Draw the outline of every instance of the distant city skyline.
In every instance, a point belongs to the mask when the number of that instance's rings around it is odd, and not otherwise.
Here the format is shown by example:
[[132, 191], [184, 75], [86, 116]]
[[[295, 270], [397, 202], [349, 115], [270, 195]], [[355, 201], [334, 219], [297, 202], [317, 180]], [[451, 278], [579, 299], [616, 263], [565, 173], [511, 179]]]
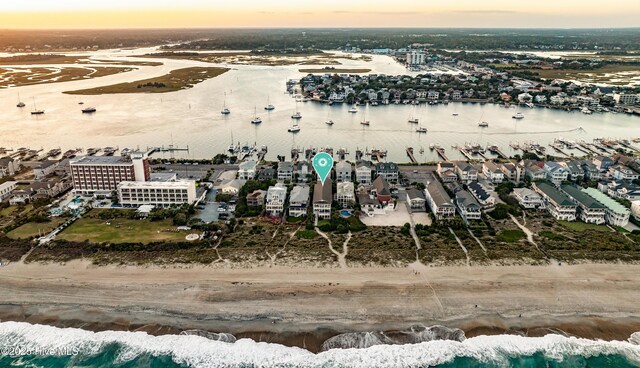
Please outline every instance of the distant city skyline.
[[352, 0], [348, 1], [328, 0], [321, 2], [306, 0], [271, 0], [267, 1], [251, 0], [219, 1], [195, 0], [131, 0], [91, 1], [69, 0], [52, 1], [48, 0], [31, 0], [27, 1], [3, 1], [0, 5], [0, 28], [165, 28], [266, 27], [457, 27], [484, 28], [577, 28], [640, 27], [640, 0], [612, 0], [605, 3], [591, 0], [541, 0], [537, 2], [519, 2], [500, 0], [488, 0], [481, 2], [474, 0], [447, 1], [443, 0]]

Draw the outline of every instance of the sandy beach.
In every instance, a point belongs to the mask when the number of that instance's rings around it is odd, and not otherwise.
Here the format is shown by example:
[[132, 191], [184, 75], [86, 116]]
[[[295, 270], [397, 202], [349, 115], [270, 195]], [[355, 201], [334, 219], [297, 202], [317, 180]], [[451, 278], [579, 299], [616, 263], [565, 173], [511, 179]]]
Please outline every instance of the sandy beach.
[[186, 268], [136, 267], [95, 267], [86, 262], [75, 261], [67, 264], [28, 264], [16, 263], [0, 268], [0, 320], [13, 320], [98, 330], [143, 330], [154, 334], [177, 333], [185, 329], [200, 329], [218, 332], [230, 332], [236, 336], [305, 347], [315, 351], [324, 339], [342, 332], [393, 330], [406, 328], [413, 324], [439, 324], [463, 329], [468, 336], [513, 332], [539, 336], [557, 329], [576, 336], [606, 339], [626, 339], [632, 332], [640, 330], [640, 314], [637, 303], [640, 298], [640, 265], [614, 264], [479, 266], [428, 267], [415, 263], [408, 268], [265, 268], [245, 269], [198, 267]]

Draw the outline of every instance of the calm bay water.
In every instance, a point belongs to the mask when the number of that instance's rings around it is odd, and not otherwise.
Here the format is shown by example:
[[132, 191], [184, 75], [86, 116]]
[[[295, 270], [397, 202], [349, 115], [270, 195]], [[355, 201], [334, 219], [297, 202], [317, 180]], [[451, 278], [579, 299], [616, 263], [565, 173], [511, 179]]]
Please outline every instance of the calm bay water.
[[[218, 77], [199, 84], [191, 89], [165, 94], [130, 94], [87, 96], [65, 95], [65, 91], [136, 80], [162, 75], [175, 68], [217, 65], [184, 60], [163, 60], [164, 66], [142, 67], [135, 71], [95, 79], [30, 86], [0, 90], [0, 146], [16, 148], [24, 146], [37, 149], [116, 146], [130, 148], [168, 145], [189, 146], [189, 158], [206, 158], [225, 151], [233, 134], [234, 141], [269, 146], [269, 160], [279, 155], [288, 156], [292, 147], [320, 147], [347, 148], [353, 157], [356, 148], [383, 148], [389, 151], [389, 160], [407, 162], [405, 147], [414, 147], [418, 161], [438, 160], [436, 154], [428, 149], [429, 143], [441, 144], [451, 159], [463, 157], [450, 146], [467, 143], [498, 144], [507, 155], [515, 153], [509, 146], [510, 142], [531, 142], [547, 144], [560, 137], [588, 141], [596, 137], [629, 138], [639, 136], [640, 118], [621, 114], [585, 114], [538, 108], [521, 110], [527, 118], [517, 121], [511, 118], [515, 110], [489, 104], [410, 105], [360, 106], [358, 114], [348, 114], [348, 105], [329, 106], [312, 102], [298, 103], [297, 107], [303, 117], [300, 121], [301, 131], [295, 135], [286, 131], [292, 123], [290, 116], [296, 109], [295, 101], [285, 90], [285, 80], [304, 76], [298, 70], [301, 66], [266, 66], [228, 65], [232, 70]], [[341, 67], [370, 67], [373, 73], [406, 74], [405, 68], [385, 56], [375, 56], [371, 62], [340, 59]], [[95, 59], [140, 60], [130, 56], [149, 52], [154, 49], [103, 51], [92, 55]], [[422, 125], [430, 131], [426, 134], [416, 133], [417, 126], [406, 122], [410, 116], [420, 117]], [[80, 101], [97, 108], [99, 112], [89, 115], [80, 113]], [[34, 96], [38, 108], [46, 110], [44, 116], [30, 116]], [[255, 109], [264, 122], [260, 126], [250, 124]], [[232, 114], [225, 116], [220, 114], [224, 99]], [[27, 106], [22, 109], [15, 108], [18, 93]], [[276, 109], [270, 112], [264, 110], [268, 97]], [[478, 128], [477, 123], [482, 120], [491, 124], [487, 129]], [[365, 118], [372, 122], [368, 128], [358, 123]], [[324, 123], [330, 118], [336, 123], [331, 127]], [[417, 153], [424, 147], [424, 154]], [[185, 153], [176, 156], [186, 157]]]

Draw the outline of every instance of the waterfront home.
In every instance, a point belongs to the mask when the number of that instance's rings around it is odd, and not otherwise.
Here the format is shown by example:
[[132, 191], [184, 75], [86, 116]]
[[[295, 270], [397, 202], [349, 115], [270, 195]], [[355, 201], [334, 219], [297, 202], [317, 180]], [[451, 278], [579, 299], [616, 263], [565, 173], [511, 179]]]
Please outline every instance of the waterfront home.
[[300, 161], [296, 163], [295, 168], [295, 174], [297, 177], [297, 181], [300, 182], [307, 182], [312, 178], [313, 174], [313, 169], [312, 164], [306, 161]]
[[230, 179], [232, 180], [223, 181], [222, 183], [215, 187], [219, 191], [224, 194], [237, 195], [242, 187], [246, 184], [246, 180], [236, 179]]
[[600, 180], [601, 176], [600, 172], [598, 168], [595, 164], [590, 161], [586, 160], [575, 160], [583, 170], [583, 175], [585, 179], [595, 181]]
[[24, 205], [30, 202], [32, 193], [29, 192], [24, 190], [15, 190], [12, 194], [11, 198], [9, 200], [9, 204], [13, 206], [20, 205]]
[[462, 97], [462, 91], [458, 90], [454, 90], [451, 95], [452, 100], [457, 101], [455, 100], [460, 100]]
[[572, 185], [562, 185], [560, 190], [570, 197], [577, 206], [577, 215], [580, 220], [586, 223], [597, 224], [605, 224], [605, 213], [606, 209], [605, 206], [600, 203], [592, 197], [583, 192], [580, 188]]
[[460, 190], [455, 195], [455, 203], [459, 213], [465, 222], [469, 222], [471, 220], [480, 220], [481, 218], [482, 208], [473, 196], [472, 194], [464, 190]]
[[336, 184], [336, 202], [339, 203], [342, 208], [347, 208], [352, 206], [355, 202], [355, 189], [353, 181], [343, 181]]
[[453, 219], [455, 216], [456, 209], [451, 199], [438, 180], [432, 180], [427, 183], [425, 190], [425, 195], [426, 203], [437, 220], [446, 220]]
[[336, 163], [335, 167], [335, 171], [336, 181], [340, 182], [345, 181], [351, 181], [352, 179], [352, 166], [350, 162], [346, 161], [340, 161]]
[[314, 188], [313, 201], [313, 211], [314, 215], [321, 219], [328, 219], [331, 217], [332, 193], [332, 180], [329, 178], [327, 178], [324, 183], [317, 181]]
[[289, 181], [289, 182], [293, 180], [294, 168], [294, 167], [292, 162], [280, 162], [278, 163], [277, 174], [277, 179], [280, 181]]
[[386, 204], [390, 202], [392, 198], [388, 183], [382, 176], [378, 176], [373, 182], [371, 192], [381, 204]]
[[554, 185], [559, 186], [562, 182], [567, 181], [570, 172], [558, 163], [553, 161], [549, 161], [544, 163], [543, 169], [546, 175], [546, 179]]
[[493, 183], [502, 183], [504, 180], [504, 174], [496, 164], [490, 160], [486, 160], [482, 166], [482, 170], [484, 175], [487, 180]]
[[292, 190], [289, 199], [289, 216], [296, 217], [301, 217], [306, 216], [309, 199], [310, 189], [307, 185], [296, 185]]
[[58, 161], [48, 160], [43, 161], [38, 161], [32, 166], [34, 174], [35, 179], [38, 180], [42, 179], [48, 176], [53, 174], [57, 166]]
[[260, 207], [264, 205], [266, 197], [267, 191], [258, 189], [254, 191], [246, 196], [246, 202], [247, 206], [252, 207]]
[[387, 182], [392, 183], [397, 183], [399, 179], [399, 170], [397, 164], [390, 162], [378, 162], [375, 166], [376, 171], [377, 175], [383, 177]]
[[495, 206], [495, 197], [490, 194], [489, 190], [477, 181], [467, 183], [467, 188], [471, 193], [482, 206], [484, 211], [492, 210]]
[[369, 161], [358, 161], [356, 164], [356, 180], [359, 184], [366, 185], [370, 185], [372, 182], [372, 163]]
[[426, 210], [426, 199], [423, 191], [414, 188], [410, 188], [406, 190], [406, 200], [410, 207], [412, 212], [422, 212]]
[[520, 167], [510, 162], [499, 164], [498, 168], [503, 174], [505, 180], [511, 181], [515, 183], [519, 183], [521, 179], [521, 171]]
[[369, 216], [373, 216], [376, 214], [383, 214], [384, 212], [382, 206], [378, 200], [372, 195], [368, 193], [358, 193], [358, 202], [360, 206], [362, 212]]
[[11, 192], [15, 190], [17, 186], [17, 182], [15, 181], [7, 181], [7, 182], [0, 184], [0, 203], [11, 196]]
[[441, 94], [437, 91], [433, 90], [429, 90], [427, 93], [427, 99], [433, 101], [435, 101], [439, 99], [440, 95]]
[[439, 162], [436, 171], [438, 175], [444, 183], [457, 181], [458, 177], [455, 170], [455, 165], [450, 162]]
[[621, 164], [616, 164], [609, 167], [608, 172], [610, 177], [617, 180], [627, 181], [631, 181], [639, 179], [639, 174], [625, 166]]
[[553, 186], [545, 182], [534, 182], [532, 185], [534, 190], [542, 197], [547, 210], [556, 220], [572, 221], [576, 220], [577, 205], [565, 194], [561, 192]]
[[610, 181], [608, 182], [601, 182], [597, 185], [599, 190], [607, 193], [610, 197], [632, 201], [640, 199], [640, 186], [634, 184], [617, 181]]
[[541, 196], [536, 192], [528, 188], [515, 188], [513, 191], [513, 196], [517, 199], [520, 206], [526, 209], [544, 209], [544, 202]]
[[595, 165], [600, 172], [604, 172], [608, 171], [611, 166], [615, 164], [615, 162], [612, 158], [605, 156], [600, 155], [592, 159], [593, 164]]
[[238, 179], [245, 180], [252, 180], [255, 178], [256, 174], [256, 170], [257, 162], [254, 160], [248, 160], [250, 161], [245, 161], [239, 164], [238, 169]]
[[572, 181], [582, 181], [585, 176], [585, 170], [581, 166], [580, 162], [576, 160], [571, 161], [563, 161], [558, 163], [568, 171], [568, 178]]
[[469, 163], [465, 161], [455, 161], [455, 170], [457, 174], [458, 179], [463, 183], [467, 183], [471, 181], [476, 181], [478, 174], [478, 170], [474, 168], [474, 166]]
[[270, 180], [275, 179], [276, 175], [276, 171], [274, 168], [270, 167], [259, 168], [257, 175], [257, 180], [262, 181]]
[[640, 200], [636, 201], [633, 201], [631, 204], [631, 213], [635, 220], [640, 221]]
[[267, 191], [266, 204], [266, 210], [268, 215], [273, 216], [280, 216], [283, 214], [287, 193], [287, 187], [282, 183], [277, 183], [273, 186], [270, 186]]
[[581, 189], [586, 194], [593, 198], [606, 207], [605, 216], [606, 223], [610, 225], [623, 227], [627, 225], [629, 221], [631, 211], [627, 208], [603, 193], [594, 188]]

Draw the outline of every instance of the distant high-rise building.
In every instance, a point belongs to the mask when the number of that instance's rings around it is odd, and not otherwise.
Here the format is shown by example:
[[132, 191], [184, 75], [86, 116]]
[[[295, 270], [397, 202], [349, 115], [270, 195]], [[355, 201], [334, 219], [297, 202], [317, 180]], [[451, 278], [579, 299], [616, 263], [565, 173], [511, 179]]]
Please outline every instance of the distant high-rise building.
[[408, 67], [412, 67], [424, 65], [426, 62], [426, 56], [424, 51], [420, 50], [411, 50], [407, 52], [406, 57], [406, 63]]

